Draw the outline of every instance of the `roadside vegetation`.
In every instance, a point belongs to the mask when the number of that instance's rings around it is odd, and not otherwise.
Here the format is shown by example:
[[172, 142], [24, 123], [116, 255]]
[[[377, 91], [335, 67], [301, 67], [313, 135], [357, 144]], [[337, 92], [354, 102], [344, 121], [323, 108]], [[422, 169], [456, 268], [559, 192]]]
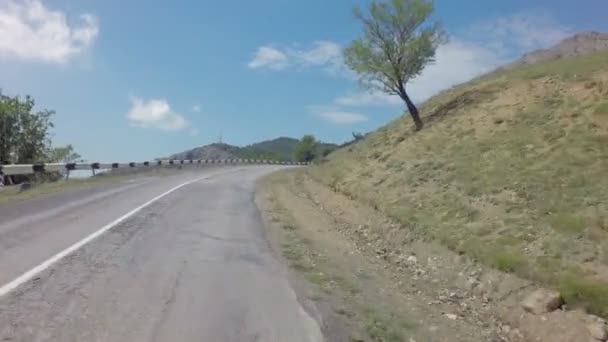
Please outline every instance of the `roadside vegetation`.
[[[53, 125], [52, 118], [54, 111], [45, 109], [38, 111], [34, 110], [35, 100], [29, 96], [22, 98], [18, 96], [6, 96], [0, 90], [0, 164], [26, 164], [52, 162], [73, 162], [81, 159], [80, 155], [74, 151], [73, 146], [53, 147], [50, 138]], [[16, 184], [29, 181], [56, 181], [61, 175], [51, 174], [44, 175], [28, 176], [4, 176], [0, 175], [0, 184]]]
[[300, 162], [319, 162], [337, 148], [338, 148], [338, 145], [319, 142], [313, 135], [304, 135], [295, 145], [293, 149], [293, 160]]
[[299, 162], [310, 162], [314, 160], [317, 156], [318, 148], [318, 143], [313, 135], [305, 135], [297, 144], [294, 149], [294, 159]]
[[377, 208], [402, 223], [403, 235], [414, 233], [419, 239], [439, 241], [451, 249], [492, 267], [559, 289], [569, 307], [583, 307], [593, 313], [608, 317], [608, 123], [608, 51], [594, 54], [498, 71], [445, 91], [430, 99], [421, 107], [427, 128], [420, 132], [412, 131], [405, 117], [398, 119], [361, 140], [330, 155], [328, 161], [309, 170], [310, 175], [335, 190]]
[[30, 97], [8, 96], [0, 93], [0, 163], [27, 164], [45, 162], [73, 161], [81, 158], [70, 145], [63, 147], [53, 147], [50, 138], [53, 125], [52, 118], [54, 111], [46, 109], [34, 112], [35, 100]]
[[[489, 306], [476, 303], [471, 297], [478, 297], [482, 292], [470, 293], [465, 279], [456, 274], [472, 272], [470, 265], [455, 262], [454, 254], [440, 247], [426, 244], [417, 246], [403, 244], [404, 249], [395, 254], [383, 244], [379, 236], [396, 228], [395, 223], [370, 207], [348, 198], [313, 180], [301, 170], [291, 169], [270, 175], [261, 181], [256, 196], [256, 201], [267, 223], [269, 240], [277, 254], [281, 255], [297, 277], [291, 281], [298, 290], [298, 297], [313, 300], [328, 331], [324, 331], [327, 341], [485, 341], [496, 340], [505, 335], [499, 332]], [[348, 334], [344, 339], [333, 334], [341, 328]], [[507, 291], [520, 285], [502, 281], [507, 286], [502, 289]], [[459, 298], [462, 302], [448, 300], [448, 296]], [[302, 291], [300, 279], [308, 285]]]
[[371, 2], [368, 11], [355, 10], [355, 16], [362, 23], [363, 35], [344, 50], [345, 62], [366, 89], [399, 96], [407, 107], [406, 115], [366, 136], [353, 133], [353, 139], [334, 152], [320, 158], [313, 154], [314, 137], [306, 136], [299, 144], [296, 156], [305, 161], [314, 161], [318, 164], [300, 172], [333, 190], [372, 208], [399, 222], [400, 230], [388, 232], [370, 227], [379, 255], [404, 255], [412, 241], [441, 244], [452, 252], [518, 279], [558, 290], [568, 309], [578, 308], [608, 319], [608, 101], [608, 51], [584, 52], [532, 64], [516, 63], [442, 92], [416, 108], [406, 91], [407, 83], [416, 78], [434, 58], [436, 49], [446, 39], [441, 27], [429, 20], [433, 11], [432, 1], [385, 0]]
[[327, 330], [323, 332], [326, 338], [333, 341], [405, 341], [424, 332], [424, 328], [418, 331], [418, 317], [411, 316], [407, 307], [393, 307], [394, 301], [387, 293], [378, 293], [377, 288], [388, 288], [387, 282], [377, 275], [377, 266], [373, 265], [349, 245], [336, 238], [336, 231], [327, 228], [333, 224], [333, 218], [319, 210], [306, 198], [299, 197], [296, 193], [302, 193], [303, 189], [294, 186], [294, 172], [282, 172], [268, 177], [263, 180], [256, 195], [256, 201], [266, 219], [271, 243], [276, 251], [295, 272], [296, 278], [291, 280], [299, 284], [300, 278], [309, 285], [300, 290], [299, 296], [315, 302]]

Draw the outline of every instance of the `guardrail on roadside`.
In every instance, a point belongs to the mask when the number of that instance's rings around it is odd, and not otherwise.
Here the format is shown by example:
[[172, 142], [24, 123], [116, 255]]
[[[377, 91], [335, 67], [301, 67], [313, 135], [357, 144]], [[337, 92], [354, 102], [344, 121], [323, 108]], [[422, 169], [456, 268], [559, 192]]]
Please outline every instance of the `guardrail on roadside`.
[[12, 164], [0, 165], [0, 183], [2, 180], [3, 176], [24, 175], [48, 172], [65, 172], [69, 177], [69, 172], [73, 170], [91, 170], [94, 176], [96, 170], [128, 168], [166, 167], [185, 165], [233, 164], [246, 164], [269, 165], [307, 165], [307, 163], [252, 159], [207, 159], [205, 160], [161, 160], [141, 162], [119, 163], [51, 163], [29, 164]]

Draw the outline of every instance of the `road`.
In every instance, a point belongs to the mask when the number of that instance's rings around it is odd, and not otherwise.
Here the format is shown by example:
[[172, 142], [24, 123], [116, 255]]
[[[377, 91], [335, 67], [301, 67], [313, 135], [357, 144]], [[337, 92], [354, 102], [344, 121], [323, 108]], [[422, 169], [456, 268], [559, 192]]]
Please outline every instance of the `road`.
[[[319, 325], [301, 305], [287, 279], [285, 268], [274, 258], [266, 239], [262, 222], [252, 198], [256, 179], [280, 167], [274, 166], [251, 167], [230, 167], [163, 177], [151, 177], [93, 189], [73, 191], [48, 198], [0, 207], [0, 338], [4, 341], [323, 341]], [[92, 234], [99, 234], [82, 246], [78, 244]], [[52, 257], [66, 255], [53, 263]]]

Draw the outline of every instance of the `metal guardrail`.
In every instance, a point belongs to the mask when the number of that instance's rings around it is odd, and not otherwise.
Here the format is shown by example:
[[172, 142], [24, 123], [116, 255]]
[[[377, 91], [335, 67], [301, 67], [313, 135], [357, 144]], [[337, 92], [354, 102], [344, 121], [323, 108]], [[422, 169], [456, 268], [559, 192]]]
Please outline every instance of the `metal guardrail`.
[[2, 176], [23, 175], [48, 172], [64, 172], [68, 173], [73, 170], [91, 170], [94, 174], [95, 170], [129, 168], [139, 168], [171, 166], [190, 165], [227, 164], [287, 165], [307, 165], [307, 163], [251, 159], [224, 159], [220, 160], [212, 159], [204, 160], [161, 160], [141, 162], [119, 163], [52, 163], [30, 164], [12, 164], [0, 165], [0, 181]]

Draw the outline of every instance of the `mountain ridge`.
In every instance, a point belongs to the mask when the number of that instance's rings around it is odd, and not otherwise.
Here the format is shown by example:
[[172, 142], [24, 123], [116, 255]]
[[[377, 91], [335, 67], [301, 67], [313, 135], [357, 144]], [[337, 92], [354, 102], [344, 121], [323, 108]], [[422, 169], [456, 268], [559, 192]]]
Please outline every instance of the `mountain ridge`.
[[[177, 160], [181, 159], [185, 160], [196, 159], [233, 159], [240, 158], [263, 159], [293, 161], [293, 151], [299, 140], [294, 138], [284, 136], [273, 139], [262, 141], [241, 147], [224, 143], [214, 143], [198, 147], [171, 155], [168, 159], [173, 159]], [[336, 149], [338, 145], [330, 143], [319, 142], [319, 150], [322, 151], [327, 149], [331, 150]]]
[[541, 62], [545, 62], [565, 58], [581, 56], [591, 53], [603, 50], [608, 49], [608, 33], [593, 31], [587, 31], [578, 33], [564, 39], [558, 43], [548, 48], [531, 51], [525, 54], [514, 62], [504, 68], [511, 69], [519, 66], [535, 64]]

